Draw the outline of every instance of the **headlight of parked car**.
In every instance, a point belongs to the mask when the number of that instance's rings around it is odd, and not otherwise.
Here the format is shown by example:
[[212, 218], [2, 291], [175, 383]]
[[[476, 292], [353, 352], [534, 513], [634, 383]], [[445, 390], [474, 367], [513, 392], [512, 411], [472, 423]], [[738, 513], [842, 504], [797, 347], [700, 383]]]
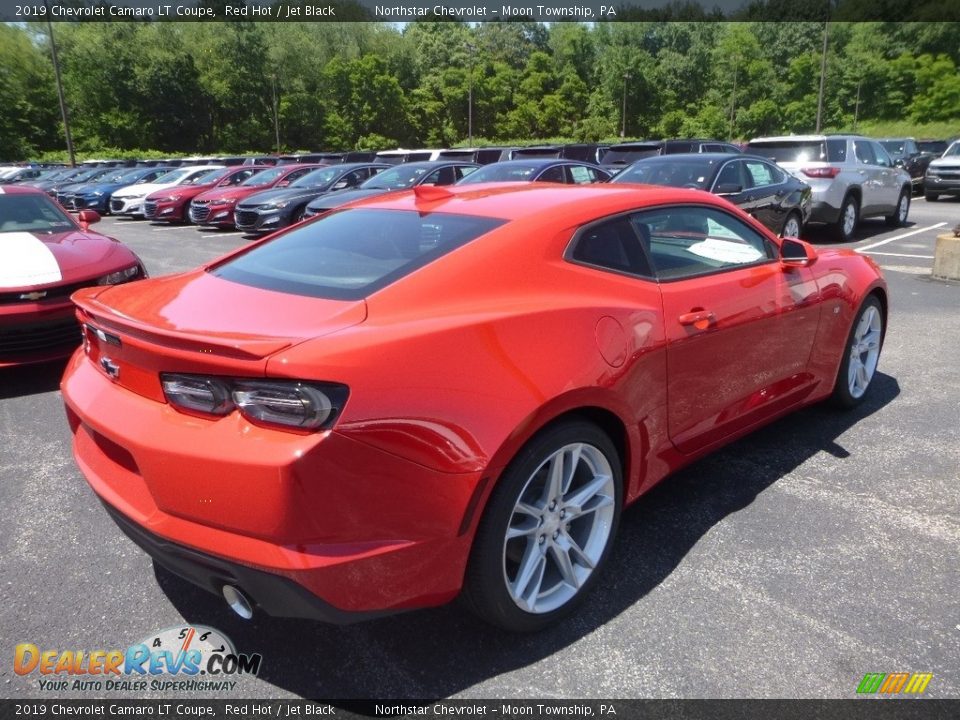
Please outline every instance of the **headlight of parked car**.
[[134, 265], [105, 275], [97, 279], [97, 285], [115, 285], [135, 279], [140, 275], [141, 269], [139, 265]]

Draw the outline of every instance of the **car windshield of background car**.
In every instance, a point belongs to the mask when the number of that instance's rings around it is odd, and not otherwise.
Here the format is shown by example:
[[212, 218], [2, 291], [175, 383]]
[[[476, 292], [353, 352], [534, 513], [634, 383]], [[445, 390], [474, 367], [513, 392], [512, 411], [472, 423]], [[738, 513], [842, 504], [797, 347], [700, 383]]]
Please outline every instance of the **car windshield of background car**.
[[0, 195], [0, 233], [26, 232], [57, 233], [77, 229], [74, 224], [46, 195], [34, 195]]
[[324, 168], [308, 173], [291, 184], [289, 187], [294, 188], [312, 188], [325, 186], [331, 183], [341, 171], [336, 168]]
[[401, 166], [384, 171], [359, 186], [364, 189], [403, 189], [411, 187], [415, 185], [417, 180], [425, 174], [430, 168], [420, 167]]
[[276, 168], [262, 172], [249, 178], [240, 184], [241, 186], [252, 187], [271, 185], [292, 170], [287, 166], [281, 166]]
[[610, 182], [617, 183], [640, 183], [676, 187], [695, 186], [701, 189], [706, 189], [708, 180], [712, 176], [714, 161], [706, 161], [680, 162], [672, 160], [641, 162], [629, 167], [619, 174]]

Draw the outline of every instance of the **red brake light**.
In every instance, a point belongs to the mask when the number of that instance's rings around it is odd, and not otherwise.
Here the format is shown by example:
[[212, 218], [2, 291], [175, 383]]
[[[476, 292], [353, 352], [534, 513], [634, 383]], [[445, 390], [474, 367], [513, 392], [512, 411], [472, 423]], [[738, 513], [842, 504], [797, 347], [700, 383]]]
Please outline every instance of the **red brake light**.
[[834, 178], [840, 173], [840, 169], [835, 167], [818, 167], [814, 168], [806, 168], [802, 169], [802, 172], [809, 177], [816, 178]]

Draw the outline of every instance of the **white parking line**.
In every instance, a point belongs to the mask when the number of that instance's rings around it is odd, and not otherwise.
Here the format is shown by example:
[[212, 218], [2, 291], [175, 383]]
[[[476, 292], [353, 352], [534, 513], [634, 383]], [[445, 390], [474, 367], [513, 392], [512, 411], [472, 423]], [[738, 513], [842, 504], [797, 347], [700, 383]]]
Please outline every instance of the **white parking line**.
[[205, 238], [227, 237], [229, 236], [243, 234], [239, 230], [234, 232], [223, 232], [215, 234], [203, 235], [200, 237]]
[[934, 259], [934, 256], [911, 254], [890, 253], [882, 252], [876, 252], [868, 251], [866, 254], [881, 256], [896, 257], [910, 258], [929, 259]]
[[869, 245], [858, 248], [856, 248], [856, 252], [862, 253], [873, 248], [882, 246], [883, 245], [931, 230], [944, 226], [948, 223], [942, 222], [928, 227], [918, 229], [889, 238], [883, 240]]
[[182, 230], [198, 230], [197, 226], [187, 225], [178, 225], [176, 226], [172, 226], [156, 228], [152, 228], [152, 231], [157, 232], [165, 231]]

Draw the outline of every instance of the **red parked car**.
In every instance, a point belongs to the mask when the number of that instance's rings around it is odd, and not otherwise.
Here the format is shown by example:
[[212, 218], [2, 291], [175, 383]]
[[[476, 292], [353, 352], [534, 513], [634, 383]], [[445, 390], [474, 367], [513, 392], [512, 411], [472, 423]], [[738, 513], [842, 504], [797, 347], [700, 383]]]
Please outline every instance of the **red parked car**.
[[165, 188], [154, 192], [146, 196], [143, 206], [145, 219], [156, 221], [165, 221], [173, 223], [189, 222], [188, 208], [190, 203], [197, 195], [213, 189], [233, 188], [270, 166], [249, 165], [237, 167], [227, 167], [211, 171], [189, 183]]
[[122, 283], [144, 277], [146, 273], [140, 259], [119, 241], [89, 230], [89, 226], [101, 218], [94, 210], [81, 210], [77, 222], [42, 190], [25, 186], [4, 186], [0, 191], [0, 367], [34, 363], [67, 357], [80, 345], [81, 335], [69, 295], [81, 287]]
[[787, 412], [828, 398], [848, 408], [864, 399], [877, 367], [887, 316], [887, 286], [870, 258], [846, 250], [819, 250], [795, 238], [781, 239], [724, 199], [693, 189], [532, 183], [418, 188], [358, 202], [290, 228], [189, 273], [74, 296], [89, 342], [72, 360], [61, 383], [79, 466], [120, 527], [163, 565], [218, 594], [246, 618], [258, 607], [269, 614], [343, 621], [447, 602], [464, 590], [470, 605], [485, 619], [509, 630], [535, 630], [560, 618], [600, 582], [622, 509], [676, 469]]
[[249, 178], [237, 186], [230, 188], [222, 188], [218, 187], [198, 195], [190, 202], [189, 215], [191, 221], [202, 226], [224, 228], [235, 228], [234, 211], [237, 203], [250, 195], [271, 188], [283, 188], [313, 170], [327, 166], [323, 164], [296, 164], [294, 165], [280, 165], [272, 167]]

